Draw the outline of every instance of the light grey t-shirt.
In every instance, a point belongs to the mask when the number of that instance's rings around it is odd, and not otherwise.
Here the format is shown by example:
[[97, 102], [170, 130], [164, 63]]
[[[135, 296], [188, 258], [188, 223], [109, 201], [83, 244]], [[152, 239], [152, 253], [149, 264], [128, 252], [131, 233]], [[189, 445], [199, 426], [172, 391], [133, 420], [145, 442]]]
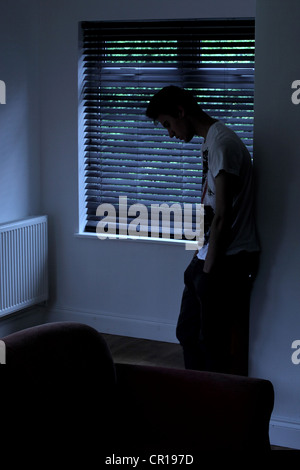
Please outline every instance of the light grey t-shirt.
[[244, 250], [252, 252], [259, 251], [259, 245], [256, 232], [253, 208], [253, 172], [251, 158], [248, 150], [245, 145], [235, 132], [226, 126], [222, 122], [218, 121], [209, 128], [206, 139], [202, 145], [203, 172], [204, 174], [202, 202], [205, 206], [204, 231], [204, 244], [198, 253], [198, 259], [205, 259], [207, 252], [209, 241], [210, 226], [213, 218], [216, 206], [215, 189], [215, 179], [221, 170], [238, 176], [238, 185], [233, 200], [231, 234], [230, 241], [226, 253], [228, 255], [232, 255]]

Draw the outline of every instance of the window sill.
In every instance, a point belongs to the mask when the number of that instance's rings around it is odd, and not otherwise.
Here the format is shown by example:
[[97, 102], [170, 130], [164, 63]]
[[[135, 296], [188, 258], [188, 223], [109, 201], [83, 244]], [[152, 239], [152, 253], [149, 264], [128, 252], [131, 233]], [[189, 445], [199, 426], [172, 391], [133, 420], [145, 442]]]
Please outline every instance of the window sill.
[[152, 243], [176, 246], [181, 246], [190, 251], [198, 248], [197, 242], [189, 242], [185, 240], [180, 240], [166, 239], [151, 237], [131, 237], [123, 235], [119, 235], [113, 236], [111, 235], [105, 239], [99, 239], [96, 233], [82, 232], [78, 232], [73, 235], [77, 238], [90, 239], [99, 240], [100, 242], [109, 241], [129, 242], [148, 243]]

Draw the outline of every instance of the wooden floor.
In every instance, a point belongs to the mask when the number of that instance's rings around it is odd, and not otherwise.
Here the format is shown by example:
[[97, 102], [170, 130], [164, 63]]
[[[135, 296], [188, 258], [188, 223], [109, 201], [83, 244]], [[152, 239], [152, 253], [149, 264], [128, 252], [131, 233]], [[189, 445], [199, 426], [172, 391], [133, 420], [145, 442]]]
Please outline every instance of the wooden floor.
[[[106, 334], [102, 334], [108, 345], [112, 355], [114, 362], [156, 366], [184, 369], [182, 350], [181, 346], [178, 344], [142, 339]], [[290, 449], [278, 446], [271, 446], [273, 450], [290, 450]]]
[[110, 349], [113, 358], [115, 362], [124, 363], [131, 363], [143, 365], [148, 365], [175, 368], [184, 368], [182, 349], [179, 344], [170, 343], [141, 339], [119, 336], [114, 335], [102, 334], [106, 341]]

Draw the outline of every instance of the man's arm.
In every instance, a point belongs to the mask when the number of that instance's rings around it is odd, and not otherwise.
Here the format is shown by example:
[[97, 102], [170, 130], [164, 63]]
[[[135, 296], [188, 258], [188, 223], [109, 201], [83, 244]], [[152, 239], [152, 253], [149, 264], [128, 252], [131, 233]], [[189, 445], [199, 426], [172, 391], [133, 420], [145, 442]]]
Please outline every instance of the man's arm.
[[222, 170], [217, 176], [215, 180], [216, 188], [216, 208], [210, 231], [209, 243], [208, 250], [203, 270], [204, 272], [209, 273], [213, 271], [217, 267], [219, 259], [223, 256], [228, 245], [230, 230], [232, 222], [232, 204], [235, 185], [237, 184], [237, 176], [228, 173]]

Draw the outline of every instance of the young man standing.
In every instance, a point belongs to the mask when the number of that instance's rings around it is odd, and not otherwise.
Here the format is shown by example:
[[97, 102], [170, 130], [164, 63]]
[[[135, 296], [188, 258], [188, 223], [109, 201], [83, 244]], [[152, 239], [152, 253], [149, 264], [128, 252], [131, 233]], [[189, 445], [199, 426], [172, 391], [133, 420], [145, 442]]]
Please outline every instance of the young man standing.
[[203, 137], [202, 150], [203, 173], [202, 202], [205, 207], [205, 239], [203, 247], [196, 252], [184, 275], [185, 284], [176, 333], [183, 350], [186, 369], [205, 370], [243, 375], [248, 375], [248, 350], [250, 293], [257, 269], [259, 248], [256, 232], [253, 209], [253, 174], [250, 154], [240, 138], [229, 128], [203, 111], [191, 93], [177, 86], [167, 86], [153, 96], [147, 108], [146, 115], [166, 128], [171, 138], [175, 137], [188, 143], [194, 136]]

